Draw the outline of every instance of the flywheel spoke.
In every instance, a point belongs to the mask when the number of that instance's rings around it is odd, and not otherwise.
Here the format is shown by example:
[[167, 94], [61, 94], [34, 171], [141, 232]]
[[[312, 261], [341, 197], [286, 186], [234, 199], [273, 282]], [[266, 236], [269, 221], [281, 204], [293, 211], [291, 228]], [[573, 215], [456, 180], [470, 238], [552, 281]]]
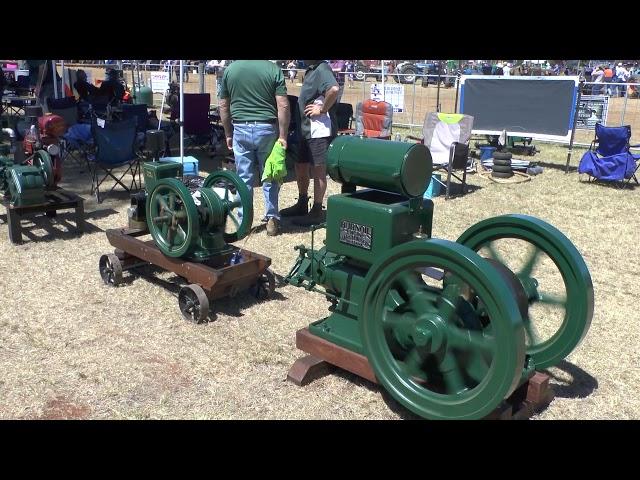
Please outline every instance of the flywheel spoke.
[[530, 251], [530, 253], [523, 267], [517, 274], [520, 277], [530, 277], [533, 270], [538, 261], [539, 261], [540, 255], [543, 251], [534, 245], [531, 246], [534, 247]]

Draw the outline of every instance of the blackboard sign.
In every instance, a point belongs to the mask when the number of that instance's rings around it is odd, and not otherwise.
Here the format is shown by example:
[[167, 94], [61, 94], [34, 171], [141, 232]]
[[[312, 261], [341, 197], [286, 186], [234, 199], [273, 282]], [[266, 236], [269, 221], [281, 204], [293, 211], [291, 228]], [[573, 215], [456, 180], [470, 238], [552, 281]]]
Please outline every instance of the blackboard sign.
[[576, 129], [594, 130], [596, 123], [601, 123], [602, 125], [606, 125], [608, 110], [608, 106], [609, 96], [601, 95], [582, 95], [581, 97], [577, 115]]
[[479, 134], [498, 135], [505, 129], [509, 136], [521, 136], [552, 140], [569, 141], [573, 127], [574, 114], [578, 89], [579, 77], [566, 76], [534, 77], [510, 76], [481, 76], [472, 75], [461, 77], [460, 112], [474, 117], [473, 133]]

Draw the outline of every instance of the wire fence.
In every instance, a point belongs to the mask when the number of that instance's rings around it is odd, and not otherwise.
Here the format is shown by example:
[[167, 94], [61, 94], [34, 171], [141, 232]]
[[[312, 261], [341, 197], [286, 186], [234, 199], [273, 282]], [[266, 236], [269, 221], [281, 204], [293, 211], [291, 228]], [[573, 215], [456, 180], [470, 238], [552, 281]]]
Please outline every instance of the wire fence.
[[[369, 71], [359, 80], [354, 72], [337, 72], [337, 76], [340, 87], [339, 102], [351, 104], [355, 112], [357, 103], [370, 98], [384, 99], [394, 105], [393, 125], [395, 132], [405, 135], [420, 135], [424, 119], [430, 111], [459, 112], [459, 75], [402, 74], [393, 72], [385, 72], [383, 85], [382, 71]], [[581, 95], [588, 100], [587, 108], [594, 103], [607, 106], [595, 112], [598, 119], [607, 126], [630, 125], [632, 130], [632, 144], [640, 143], [640, 83], [611, 83], [581, 82]], [[184, 69], [184, 93], [210, 93], [212, 106], [219, 104], [217, 98], [219, 75], [213, 68], [203, 66], [202, 76], [198, 64], [185, 64]], [[179, 66], [148, 62], [137, 65], [123, 61], [119, 66], [123, 69], [123, 79], [128, 86], [150, 86], [152, 72], [169, 72], [169, 81], [179, 82]], [[288, 94], [298, 96], [301, 88], [305, 71], [298, 69], [290, 75], [291, 70], [283, 68]], [[77, 69], [81, 68], [90, 73], [93, 81], [104, 79], [106, 68], [119, 68], [115, 65], [65, 63], [65, 67]], [[587, 121], [576, 130], [574, 144], [588, 146], [593, 138], [595, 121]], [[153, 93], [153, 107], [160, 108], [163, 93]], [[593, 97], [607, 97], [599, 100]]]

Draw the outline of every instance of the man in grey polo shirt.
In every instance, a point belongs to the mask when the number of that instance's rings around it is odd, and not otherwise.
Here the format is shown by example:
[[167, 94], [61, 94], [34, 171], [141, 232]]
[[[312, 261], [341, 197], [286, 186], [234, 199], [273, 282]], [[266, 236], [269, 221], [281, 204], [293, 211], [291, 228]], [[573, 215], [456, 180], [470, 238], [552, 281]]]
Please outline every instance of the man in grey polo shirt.
[[[292, 206], [281, 211], [282, 216], [304, 216], [292, 222], [298, 225], [306, 226], [322, 223], [323, 219], [323, 199], [327, 188], [326, 171], [326, 156], [329, 144], [337, 133], [337, 125], [335, 113], [339, 88], [338, 83], [331, 68], [325, 61], [317, 60], [304, 60], [309, 66], [304, 75], [304, 80], [298, 100], [298, 112], [301, 137], [299, 153], [295, 165], [296, 178], [299, 194], [297, 203]], [[314, 167], [314, 202], [310, 212], [308, 205], [308, 191], [310, 180], [310, 166]]]
[[[285, 148], [290, 118], [289, 104], [284, 76], [278, 66], [267, 60], [241, 60], [233, 62], [225, 71], [222, 80], [219, 99], [219, 112], [225, 131], [227, 147], [234, 152], [236, 171], [253, 194], [255, 165], [259, 166], [259, 172], [263, 171], [266, 160], [271, 152], [276, 141], [280, 142]], [[262, 183], [264, 196], [267, 224], [267, 235], [278, 235], [280, 217], [278, 209], [279, 183], [266, 181]]]

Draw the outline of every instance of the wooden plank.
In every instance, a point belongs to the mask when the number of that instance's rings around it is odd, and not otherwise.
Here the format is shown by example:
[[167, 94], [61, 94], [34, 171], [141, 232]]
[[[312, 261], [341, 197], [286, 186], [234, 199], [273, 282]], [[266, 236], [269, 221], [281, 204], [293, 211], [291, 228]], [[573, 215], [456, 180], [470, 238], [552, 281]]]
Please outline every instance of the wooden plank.
[[[377, 384], [377, 379], [366, 357], [330, 342], [312, 334], [306, 327], [296, 331], [296, 347], [309, 355], [298, 359], [290, 368], [287, 379], [299, 386], [304, 386], [323, 375], [330, 373], [331, 366], [339, 367]], [[527, 419], [550, 403], [553, 398], [553, 392], [549, 384], [549, 375], [537, 371], [530, 379], [513, 392], [511, 396], [503, 401], [485, 420], [510, 420]]]
[[226, 296], [232, 296], [244, 289], [249, 288], [272, 262], [269, 258], [256, 253], [243, 250], [242, 252], [244, 259], [241, 263], [221, 266], [221, 268], [215, 268], [205, 262], [198, 262], [177, 258], [165, 256], [152, 239], [144, 241], [134, 237], [148, 233], [141, 230], [121, 229], [110, 229], [106, 231], [107, 238], [112, 246], [128, 254], [172, 272], [184, 278], [189, 282], [198, 284], [204, 289], [209, 299], [214, 299]]
[[327, 375], [332, 372], [334, 366], [327, 362], [310, 355], [309, 355], [296, 360], [288, 373], [287, 379], [295, 384], [299, 386], [304, 386], [321, 377]]
[[360, 376], [374, 383], [378, 383], [374, 373], [366, 357], [342, 347], [334, 344], [309, 332], [308, 328], [304, 328], [297, 331], [296, 336], [296, 344], [297, 348], [313, 356], [326, 361], [331, 364]]

